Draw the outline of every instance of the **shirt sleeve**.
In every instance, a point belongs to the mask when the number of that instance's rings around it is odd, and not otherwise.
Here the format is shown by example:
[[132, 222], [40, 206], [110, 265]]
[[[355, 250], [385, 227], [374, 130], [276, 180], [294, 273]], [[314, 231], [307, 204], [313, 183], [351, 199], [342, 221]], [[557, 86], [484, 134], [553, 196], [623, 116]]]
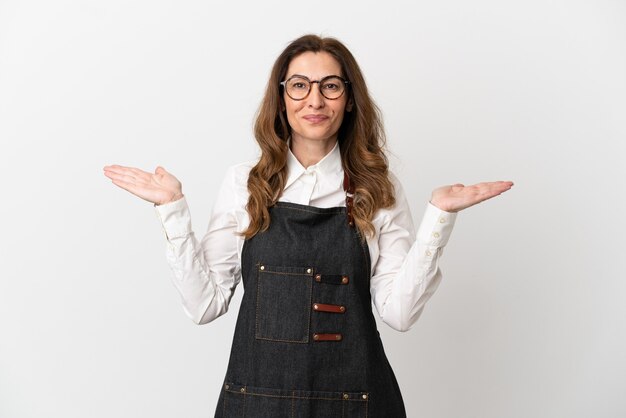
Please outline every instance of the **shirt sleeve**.
[[442, 278], [438, 263], [453, 228], [457, 214], [444, 211], [428, 203], [416, 237], [409, 207], [401, 185], [394, 179], [396, 190], [396, 205], [384, 213], [378, 237], [379, 256], [371, 278], [371, 291], [374, 304], [383, 322], [399, 331], [408, 331], [420, 316], [425, 304], [436, 290]]
[[238, 250], [239, 240], [243, 239], [238, 236], [238, 218], [236, 214], [236, 206], [240, 199], [237, 193], [234, 168], [228, 170], [222, 184], [212, 211], [207, 230], [202, 240], [198, 241], [192, 229], [190, 211], [185, 198], [163, 205], [155, 206], [157, 216], [161, 222], [166, 239], [166, 257], [173, 274], [172, 280], [181, 297], [184, 311], [196, 324], [208, 323], [226, 312], [235, 289], [241, 278], [241, 271]]

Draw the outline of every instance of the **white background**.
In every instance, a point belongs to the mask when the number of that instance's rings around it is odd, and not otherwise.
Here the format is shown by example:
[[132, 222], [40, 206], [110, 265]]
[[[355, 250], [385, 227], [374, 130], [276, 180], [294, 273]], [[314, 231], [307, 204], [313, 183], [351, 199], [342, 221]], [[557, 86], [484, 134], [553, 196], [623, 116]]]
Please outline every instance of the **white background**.
[[0, 418], [212, 417], [227, 361], [241, 290], [227, 315], [199, 328], [184, 316], [165, 258], [165, 239], [151, 205], [114, 186], [102, 173], [102, 166], [115, 163], [153, 170], [159, 163], [180, 178], [192, 210], [196, 235], [203, 235], [216, 191], [227, 167], [258, 155], [250, 129], [274, 59], [290, 40], [308, 32], [339, 37], [352, 50], [363, 70], [372, 93], [384, 113], [392, 165], [405, 186], [418, 223], [433, 187], [461, 181], [514, 180], [512, 191], [461, 213], [441, 263], [445, 279], [413, 330], [400, 334], [381, 324], [381, 334], [404, 395], [409, 417], [449, 418], [626, 417], [626, 278], [624, 274], [626, 94], [626, 2], [605, 0], [451, 1], [238, 2], [153, 0], [59, 1], [0, 0]]

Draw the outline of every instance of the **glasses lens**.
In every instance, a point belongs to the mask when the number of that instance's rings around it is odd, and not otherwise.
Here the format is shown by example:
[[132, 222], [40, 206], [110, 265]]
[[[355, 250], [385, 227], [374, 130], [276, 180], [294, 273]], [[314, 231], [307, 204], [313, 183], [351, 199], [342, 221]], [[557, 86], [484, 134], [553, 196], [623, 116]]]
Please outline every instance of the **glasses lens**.
[[310, 83], [307, 79], [300, 77], [293, 77], [286, 81], [286, 86], [287, 94], [293, 99], [297, 100], [302, 99], [307, 96], [310, 88]]
[[320, 83], [320, 88], [322, 93], [326, 98], [331, 99], [335, 99], [340, 97], [343, 93], [345, 89], [345, 85], [344, 81], [340, 78], [336, 76], [333, 76], [322, 79]]

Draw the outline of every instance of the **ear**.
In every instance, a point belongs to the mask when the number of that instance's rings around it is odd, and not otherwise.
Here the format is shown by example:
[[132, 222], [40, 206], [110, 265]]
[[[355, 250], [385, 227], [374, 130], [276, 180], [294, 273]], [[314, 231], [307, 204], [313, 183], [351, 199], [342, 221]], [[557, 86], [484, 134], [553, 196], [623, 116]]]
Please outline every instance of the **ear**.
[[345, 111], [346, 110], [347, 112], [351, 112], [351, 111], [353, 107], [353, 102], [351, 98], [346, 105]]

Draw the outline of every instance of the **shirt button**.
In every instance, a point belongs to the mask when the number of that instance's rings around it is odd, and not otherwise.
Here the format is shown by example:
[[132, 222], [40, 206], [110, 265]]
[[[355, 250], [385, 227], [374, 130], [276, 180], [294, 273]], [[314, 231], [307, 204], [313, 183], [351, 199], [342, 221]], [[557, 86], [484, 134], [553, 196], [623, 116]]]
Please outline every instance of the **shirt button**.
[[445, 218], [440, 218], [439, 221], [441, 223], [445, 223], [446, 222]]
[[438, 232], [434, 232], [433, 235], [434, 238], [439, 238], [440, 234]]
[[425, 253], [426, 256], [430, 257], [432, 255], [431, 251], [427, 250]]

